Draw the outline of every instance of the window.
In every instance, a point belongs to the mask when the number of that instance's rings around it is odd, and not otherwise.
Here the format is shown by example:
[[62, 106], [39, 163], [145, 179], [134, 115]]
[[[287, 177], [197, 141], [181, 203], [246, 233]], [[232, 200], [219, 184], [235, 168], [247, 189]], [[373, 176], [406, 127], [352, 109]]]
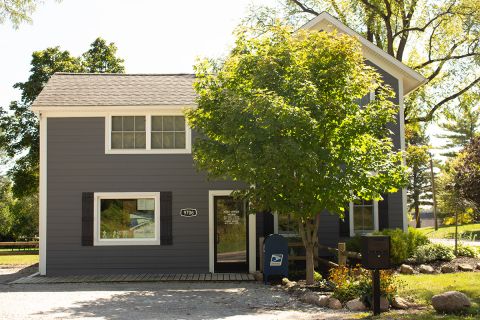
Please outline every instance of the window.
[[360, 200], [350, 204], [350, 235], [353, 236], [356, 234], [363, 234], [372, 232], [378, 230], [378, 203], [379, 202], [375, 201]]
[[106, 126], [105, 153], [110, 154], [128, 154], [163, 153], [178, 154], [191, 152], [191, 131], [187, 124], [184, 116], [178, 111], [170, 111], [163, 114], [153, 114], [153, 113], [129, 115], [112, 115], [106, 117]]
[[182, 116], [152, 116], [151, 144], [151, 149], [184, 149], [186, 144], [185, 133], [185, 118]]
[[160, 193], [127, 193], [95, 193], [94, 223], [95, 245], [160, 245], [160, 240], [159, 215]]
[[113, 116], [112, 119], [111, 145], [112, 149], [146, 149], [146, 133], [145, 116]]

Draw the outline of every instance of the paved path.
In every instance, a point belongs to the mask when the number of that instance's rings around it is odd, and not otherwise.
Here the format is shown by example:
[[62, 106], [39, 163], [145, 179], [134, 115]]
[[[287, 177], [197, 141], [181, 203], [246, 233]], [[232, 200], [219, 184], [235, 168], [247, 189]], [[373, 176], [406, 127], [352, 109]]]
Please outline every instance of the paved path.
[[225, 319], [234, 320], [253, 319], [257, 320], [272, 319], [347, 319], [357, 316], [353, 313], [323, 309], [300, 303], [282, 290], [255, 282], [159, 282], [157, 283], [118, 283], [44, 284], [0, 284], [0, 319], [110, 319], [187, 319], [191, 320], [208, 319]]
[[[454, 246], [455, 240], [453, 239], [429, 239], [431, 242], [444, 244], [445, 245], [449, 245]], [[479, 246], [480, 248], [480, 241], [467, 241], [459, 240], [458, 243], [461, 244], [472, 246]]]

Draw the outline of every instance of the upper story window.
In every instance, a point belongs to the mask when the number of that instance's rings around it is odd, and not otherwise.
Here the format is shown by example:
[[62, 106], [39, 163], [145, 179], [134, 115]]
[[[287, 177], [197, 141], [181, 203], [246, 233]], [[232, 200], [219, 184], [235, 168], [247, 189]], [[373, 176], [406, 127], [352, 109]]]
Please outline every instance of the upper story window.
[[165, 153], [174, 154], [191, 153], [191, 131], [187, 124], [185, 117], [179, 111], [177, 114], [173, 113], [165, 114], [126, 114], [112, 115], [106, 117], [106, 125], [105, 152], [108, 154], [139, 154], [154, 153], [158, 154]]
[[185, 120], [184, 116], [152, 116], [151, 144], [152, 149], [184, 149], [186, 144], [185, 127]]
[[146, 133], [145, 116], [112, 116], [111, 149], [146, 149]]

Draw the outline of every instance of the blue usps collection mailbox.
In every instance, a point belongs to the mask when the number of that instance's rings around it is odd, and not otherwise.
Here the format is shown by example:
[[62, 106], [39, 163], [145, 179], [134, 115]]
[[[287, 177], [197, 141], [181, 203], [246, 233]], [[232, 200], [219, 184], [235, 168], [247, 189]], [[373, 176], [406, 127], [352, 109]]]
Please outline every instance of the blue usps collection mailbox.
[[267, 283], [269, 276], [274, 275], [282, 275], [287, 278], [288, 274], [288, 245], [287, 241], [283, 236], [276, 234], [272, 234], [265, 238], [264, 247], [264, 282]]

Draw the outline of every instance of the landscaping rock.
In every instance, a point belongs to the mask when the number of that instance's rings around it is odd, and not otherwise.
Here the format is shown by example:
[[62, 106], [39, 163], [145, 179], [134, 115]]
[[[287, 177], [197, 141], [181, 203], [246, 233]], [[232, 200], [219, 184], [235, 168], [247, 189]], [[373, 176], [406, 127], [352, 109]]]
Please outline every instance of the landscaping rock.
[[282, 280], [282, 285], [286, 285], [285, 286], [289, 283], [290, 283], [290, 280], [287, 278], [282, 278], [281, 282]]
[[318, 300], [318, 295], [312, 292], [308, 292], [301, 296], [300, 300], [303, 302], [310, 304], [316, 304], [316, 303]]
[[326, 307], [328, 305], [330, 297], [326, 295], [322, 295], [318, 296], [318, 301], [317, 299], [316, 305], [320, 307]]
[[445, 312], [447, 313], [461, 311], [471, 306], [471, 303], [468, 297], [464, 294], [460, 292], [456, 291], [449, 291], [444, 293], [436, 295], [432, 297], [432, 304], [434, 308], [437, 312]]
[[393, 308], [398, 309], [404, 310], [409, 308], [409, 304], [408, 301], [400, 297], [396, 296], [392, 299], [392, 306]]
[[367, 310], [366, 306], [364, 304], [361, 300], [357, 298], [358, 299], [354, 299], [347, 302], [346, 305], [347, 309], [351, 311], [363, 311]]
[[329, 298], [328, 303], [328, 308], [336, 310], [341, 309], [342, 309], [342, 305], [340, 301], [338, 299], [334, 298]]
[[263, 280], [263, 273], [259, 271], [256, 271], [253, 275], [255, 280], [258, 281], [262, 282]]
[[454, 273], [456, 270], [453, 266], [449, 265], [445, 265], [441, 267], [441, 272], [444, 273]]
[[400, 273], [403, 274], [412, 274], [414, 273], [414, 269], [410, 265], [402, 264], [400, 267]]
[[473, 266], [463, 263], [465, 264], [460, 264], [458, 265], [458, 269], [462, 271], [466, 271], [469, 272], [474, 270]]
[[383, 312], [388, 311], [390, 306], [390, 304], [387, 298], [385, 297], [380, 297], [380, 310]]
[[436, 271], [431, 266], [422, 264], [419, 268], [419, 272], [425, 274], [432, 274]]

